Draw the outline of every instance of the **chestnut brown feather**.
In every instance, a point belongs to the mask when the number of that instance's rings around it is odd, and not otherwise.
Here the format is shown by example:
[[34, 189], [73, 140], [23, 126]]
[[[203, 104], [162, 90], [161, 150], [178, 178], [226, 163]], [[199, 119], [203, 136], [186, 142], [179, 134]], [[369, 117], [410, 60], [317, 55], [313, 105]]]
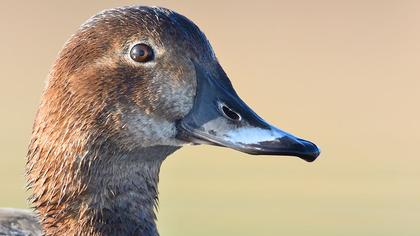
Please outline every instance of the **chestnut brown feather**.
[[[157, 235], [154, 208], [156, 204], [158, 175], [161, 162], [182, 144], [175, 140], [174, 122], [187, 114], [192, 106], [195, 90], [194, 67], [190, 59], [201, 60], [215, 56], [203, 33], [191, 22], [181, 15], [162, 8], [129, 7], [107, 10], [93, 17], [78, 30], [65, 45], [51, 71], [34, 124], [32, 138], [29, 146], [27, 166], [28, 188], [32, 191], [31, 201], [39, 216], [45, 235], [141, 235]], [[156, 54], [152, 66], [135, 64], [129, 60], [130, 46], [139, 42], [148, 43]]]

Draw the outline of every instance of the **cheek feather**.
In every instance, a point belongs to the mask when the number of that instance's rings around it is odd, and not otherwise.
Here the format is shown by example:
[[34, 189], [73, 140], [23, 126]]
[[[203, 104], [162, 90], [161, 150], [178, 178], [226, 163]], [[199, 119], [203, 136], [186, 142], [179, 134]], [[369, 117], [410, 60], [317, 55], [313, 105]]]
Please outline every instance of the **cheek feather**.
[[182, 141], [175, 139], [177, 132], [174, 122], [168, 122], [168, 121], [145, 115], [138, 115], [127, 117], [125, 120], [125, 125], [123, 129], [124, 133], [126, 134], [121, 141], [126, 142], [131, 142], [134, 140], [136, 146], [146, 147], [160, 145], [179, 146], [184, 145]]

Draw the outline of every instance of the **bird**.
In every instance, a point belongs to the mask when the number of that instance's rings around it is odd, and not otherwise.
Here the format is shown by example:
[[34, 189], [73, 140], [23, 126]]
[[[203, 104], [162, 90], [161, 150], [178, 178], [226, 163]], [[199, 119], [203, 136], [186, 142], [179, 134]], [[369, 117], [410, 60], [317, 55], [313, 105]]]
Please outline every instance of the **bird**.
[[314, 143], [300, 138], [271, 125], [259, 116], [239, 97], [217, 58], [205, 34], [191, 20], [176, 12], [162, 7], [128, 6], [105, 10], [88, 19], [65, 44], [50, 71], [35, 119], [27, 156], [26, 171], [27, 187], [30, 194], [29, 200], [34, 210], [0, 209], [0, 235], [87, 235], [92, 236], [115, 235], [130, 235], [157, 236], [156, 213], [160, 167], [165, 158], [184, 146], [204, 144], [229, 148], [254, 155], [296, 156], [311, 163], [319, 156], [320, 150]]

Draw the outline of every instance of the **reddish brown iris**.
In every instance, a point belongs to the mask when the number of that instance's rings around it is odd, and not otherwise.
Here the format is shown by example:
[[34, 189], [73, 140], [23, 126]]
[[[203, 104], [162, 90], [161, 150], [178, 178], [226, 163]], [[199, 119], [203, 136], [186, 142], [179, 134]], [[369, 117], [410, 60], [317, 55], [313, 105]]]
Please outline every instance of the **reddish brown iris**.
[[154, 55], [153, 51], [151, 47], [145, 44], [141, 43], [142, 44], [137, 44], [133, 46], [130, 52], [130, 55], [131, 59], [137, 62], [143, 62], [141, 63], [147, 62], [153, 59]]

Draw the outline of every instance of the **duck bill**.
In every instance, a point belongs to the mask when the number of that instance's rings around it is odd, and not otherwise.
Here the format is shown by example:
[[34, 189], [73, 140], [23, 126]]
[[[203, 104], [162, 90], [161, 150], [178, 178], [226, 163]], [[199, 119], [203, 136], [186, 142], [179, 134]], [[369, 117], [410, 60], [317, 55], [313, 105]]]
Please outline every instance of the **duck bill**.
[[214, 74], [211, 74], [199, 66], [195, 65], [197, 80], [197, 87], [195, 99], [192, 109], [177, 125], [178, 133], [177, 138], [196, 144], [208, 144], [226, 147], [250, 154], [257, 155], [266, 155], [295, 156], [310, 162], [315, 160], [318, 156], [320, 152], [318, 148], [314, 143], [304, 140], [277, 128], [266, 122], [248, 107], [239, 97], [234, 90], [228, 78], [224, 72], [220, 67]]

